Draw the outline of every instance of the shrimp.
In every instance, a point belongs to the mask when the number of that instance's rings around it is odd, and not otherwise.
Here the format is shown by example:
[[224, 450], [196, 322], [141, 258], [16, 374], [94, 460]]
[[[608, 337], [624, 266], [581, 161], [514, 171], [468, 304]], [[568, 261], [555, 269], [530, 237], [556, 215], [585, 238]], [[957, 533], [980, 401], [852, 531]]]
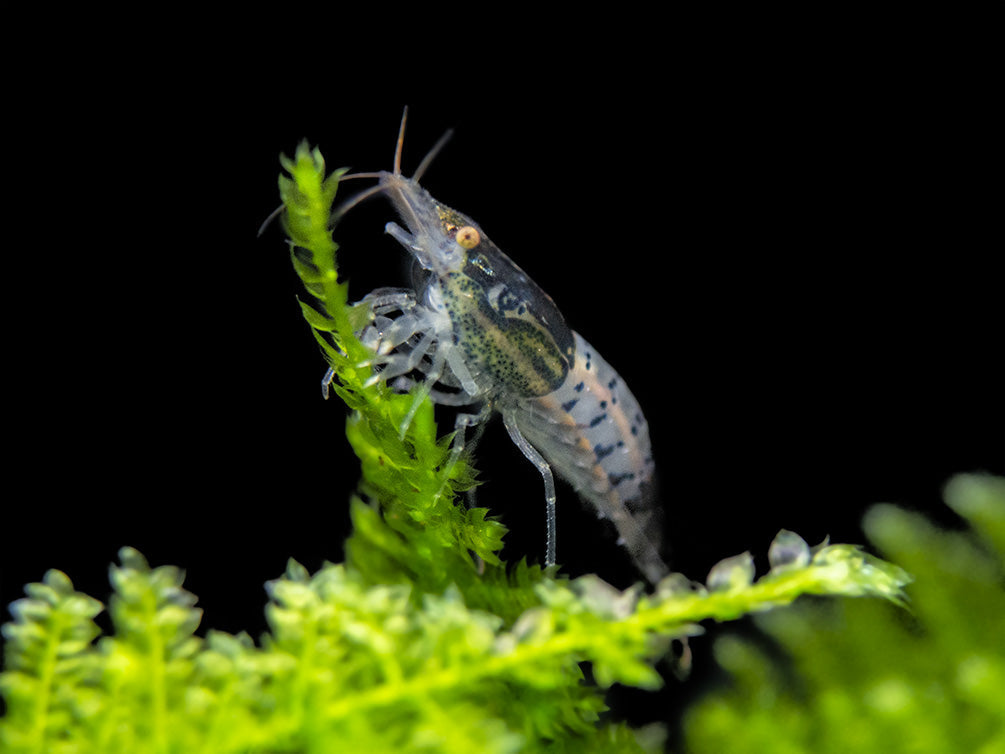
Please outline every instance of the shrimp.
[[[407, 108], [399, 130], [392, 170], [355, 175], [377, 179], [377, 184], [355, 196], [332, 214], [336, 223], [349, 209], [370, 196], [383, 195], [393, 204], [403, 226], [389, 221], [384, 230], [414, 257], [425, 277], [416, 288], [379, 288], [360, 303], [369, 308], [370, 322], [358, 335], [374, 352], [375, 379], [394, 380], [406, 387], [421, 375], [417, 400], [428, 394], [435, 403], [476, 407], [475, 411], [456, 415], [455, 458], [464, 446], [464, 429], [480, 425], [497, 412], [513, 442], [542, 475], [544, 487], [547, 527], [546, 566], [556, 562], [556, 491], [553, 473], [566, 480], [600, 517], [610, 519], [637, 568], [654, 584], [669, 572], [660, 554], [661, 531], [660, 508], [655, 495], [654, 466], [647, 423], [636, 399], [618, 374], [582, 336], [570, 328], [553, 300], [495, 244], [474, 220], [436, 200], [417, 183], [450, 132], [427, 155], [410, 179], [401, 174], [401, 156]], [[323, 382], [325, 393], [333, 375], [329, 371]]]

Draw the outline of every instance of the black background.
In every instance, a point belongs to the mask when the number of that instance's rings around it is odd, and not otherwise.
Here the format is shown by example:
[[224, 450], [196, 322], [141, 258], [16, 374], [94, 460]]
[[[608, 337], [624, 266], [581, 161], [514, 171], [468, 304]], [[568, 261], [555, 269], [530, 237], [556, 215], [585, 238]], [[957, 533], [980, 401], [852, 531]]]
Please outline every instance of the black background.
[[[587, 45], [533, 64], [509, 46], [506, 70], [490, 82], [453, 69], [401, 64], [392, 71], [334, 56], [320, 69], [297, 59], [294, 39], [245, 69], [242, 56], [194, 60], [180, 44], [162, 65], [143, 63], [138, 84], [127, 77], [138, 50], [90, 62], [85, 74], [66, 60], [35, 101], [17, 101], [22, 129], [11, 142], [8, 179], [16, 188], [4, 280], [7, 341], [6, 476], [0, 580], [4, 605], [50, 568], [64, 569], [81, 591], [106, 599], [108, 566], [122, 545], [138, 547], [153, 563], [181, 565], [204, 610], [203, 629], [264, 631], [264, 585], [293, 557], [312, 569], [340, 559], [358, 467], [343, 437], [345, 407], [319, 397], [324, 363], [294, 300], [300, 289], [277, 224], [256, 238], [258, 226], [277, 204], [278, 154], [291, 154], [302, 137], [320, 146], [331, 168], [389, 169], [402, 108], [411, 105], [403, 166], [407, 174], [447, 127], [456, 133], [422, 181], [435, 197], [477, 219], [493, 240], [550, 293], [567, 318], [625, 377], [648, 416], [665, 501], [672, 566], [698, 580], [721, 558], [751, 549], [763, 570], [768, 543], [781, 527], [808, 539], [863, 542], [858, 522], [871, 502], [894, 501], [953, 523], [940, 506], [941, 486], [954, 471], [1005, 471], [1002, 383], [1000, 201], [994, 196], [991, 106], [982, 84], [985, 50], [934, 21], [923, 36], [889, 24], [882, 32], [727, 43], [708, 30], [684, 50], [647, 41], [618, 54]], [[487, 431], [479, 458], [484, 482], [478, 498], [510, 527], [506, 555], [539, 560], [545, 547], [541, 481], [495, 423]], [[381, 232], [392, 212], [374, 200], [345, 221], [342, 259], [355, 299], [377, 285], [403, 284], [408, 271], [402, 250]], [[559, 557], [570, 575], [594, 571], [624, 587], [634, 575], [568, 488], [559, 489]], [[699, 643], [695, 663], [699, 678], [711, 661]]]

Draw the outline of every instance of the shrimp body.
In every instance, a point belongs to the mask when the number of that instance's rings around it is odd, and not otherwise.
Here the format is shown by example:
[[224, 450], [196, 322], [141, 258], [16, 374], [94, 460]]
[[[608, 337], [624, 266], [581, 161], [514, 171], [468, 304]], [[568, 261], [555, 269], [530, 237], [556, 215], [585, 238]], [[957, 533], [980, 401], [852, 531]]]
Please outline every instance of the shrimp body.
[[569, 328], [553, 300], [521, 269], [493, 243], [475, 221], [435, 200], [417, 181], [400, 175], [400, 138], [393, 172], [377, 172], [378, 185], [364, 194], [383, 194], [392, 202], [405, 228], [391, 221], [384, 229], [412, 254], [426, 275], [418, 290], [384, 288], [368, 297], [375, 318], [396, 309], [400, 317], [366, 329], [360, 336], [375, 349], [380, 378], [387, 379], [421, 371], [424, 391], [437, 402], [481, 407], [477, 413], [458, 415], [458, 430], [482, 422], [494, 411], [500, 413], [512, 440], [541, 473], [544, 480], [548, 528], [546, 564], [555, 563], [555, 493], [552, 468], [605, 518], [610, 518], [638, 568], [654, 583], [669, 571], [659, 555], [660, 524], [653, 488], [654, 469], [647, 424], [636, 400], [616, 372], [583, 337]]

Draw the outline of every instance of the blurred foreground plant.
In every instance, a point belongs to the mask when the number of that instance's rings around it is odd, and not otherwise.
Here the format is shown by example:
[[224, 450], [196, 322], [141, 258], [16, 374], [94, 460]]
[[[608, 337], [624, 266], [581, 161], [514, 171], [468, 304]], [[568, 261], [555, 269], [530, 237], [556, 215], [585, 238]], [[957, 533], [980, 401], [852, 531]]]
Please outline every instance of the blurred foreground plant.
[[876, 601], [834, 601], [800, 604], [756, 618], [756, 622], [790, 659], [785, 664], [749, 641], [727, 636], [716, 641], [715, 657], [732, 674], [732, 686], [705, 699], [689, 712], [685, 729], [688, 753], [793, 752], [877, 754], [965, 752], [969, 754], [1000, 754], [1005, 751], [1005, 478], [960, 474], [946, 486], [946, 502], [971, 525], [970, 531], [943, 531], [918, 514], [889, 505], [874, 506], [864, 521], [868, 536], [887, 557], [910, 571], [916, 580], [909, 589], [910, 614]]

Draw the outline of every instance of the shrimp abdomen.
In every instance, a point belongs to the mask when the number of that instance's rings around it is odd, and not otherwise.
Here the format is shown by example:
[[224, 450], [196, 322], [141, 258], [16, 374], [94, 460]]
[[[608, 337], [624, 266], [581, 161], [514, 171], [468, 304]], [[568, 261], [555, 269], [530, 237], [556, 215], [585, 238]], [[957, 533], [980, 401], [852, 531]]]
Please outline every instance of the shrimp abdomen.
[[654, 583], [669, 571], [659, 553], [662, 537], [661, 510], [655, 498], [654, 467], [647, 423], [634, 396], [617, 373], [581, 335], [573, 333], [575, 340], [575, 362], [559, 389], [541, 397], [519, 401], [505, 407], [522, 434], [541, 453], [556, 472], [576, 489], [578, 494], [593, 505], [600, 517], [612, 519], [621, 541], [644, 574]]

